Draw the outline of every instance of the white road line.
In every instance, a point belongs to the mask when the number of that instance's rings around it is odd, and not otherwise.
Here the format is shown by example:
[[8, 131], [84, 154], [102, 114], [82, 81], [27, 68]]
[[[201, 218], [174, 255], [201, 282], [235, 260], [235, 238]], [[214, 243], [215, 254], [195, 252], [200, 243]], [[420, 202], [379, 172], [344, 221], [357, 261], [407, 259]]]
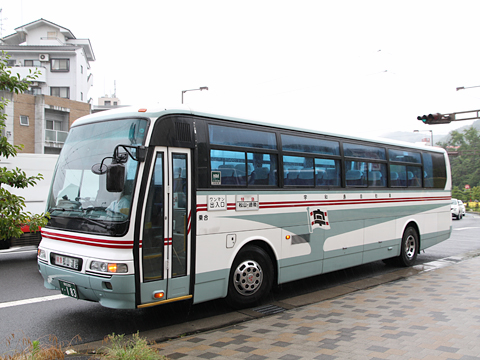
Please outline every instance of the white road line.
[[57, 295], [47, 296], [35, 298], [20, 300], [2, 303], [0, 303], [0, 308], [4, 308], [17, 306], [30, 304], [49, 301], [63, 299], [69, 298], [67, 296], [60, 294]]
[[452, 229], [455, 231], [467, 230], [472, 229], [479, 229], [480, 227], [463, 227], [465, 228], [460, 228]]

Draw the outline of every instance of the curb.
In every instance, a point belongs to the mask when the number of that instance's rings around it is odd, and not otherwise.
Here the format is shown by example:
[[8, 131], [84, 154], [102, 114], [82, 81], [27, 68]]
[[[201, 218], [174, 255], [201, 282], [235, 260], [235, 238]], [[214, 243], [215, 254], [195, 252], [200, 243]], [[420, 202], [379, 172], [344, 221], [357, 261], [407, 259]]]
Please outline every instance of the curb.
[[[178, 324], [159, 329], [151, 330], [139, 333], [141, 338], [146, 338], [149, 344], [161, 343], [182, 337], [209, 331], [215, 330], [253, 320], [295, 308], [306, 306], [335, 298], [351, 293], [367, 289], [391, 282], [397, 281], [408, 277], [449, 266], [480, 256], [480, 249], [458, 255], [407, 268], [402, 268], [389, 273], [371, 277], [301, 295], [280, 301], [272, 302], [259, 307], [234, 311], [230, 313]], [[93, 359], [105, 345], [104, 341], [96, 341], [72, 346], [68, 349], [73, 351], [71, 355], [67, 353], [66, 358], [78, 360]]]

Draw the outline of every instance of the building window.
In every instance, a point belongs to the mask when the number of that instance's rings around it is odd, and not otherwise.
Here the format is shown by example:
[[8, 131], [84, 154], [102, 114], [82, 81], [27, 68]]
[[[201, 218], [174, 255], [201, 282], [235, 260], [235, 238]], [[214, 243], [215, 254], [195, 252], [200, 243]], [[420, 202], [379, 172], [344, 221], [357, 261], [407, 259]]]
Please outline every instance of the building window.
[[41, 66], [41, 64], [39, 60], [24, 60], [24, 66], [39, 67]]
[[24, 115], [20, 115], [20, 125], [27, 126], [29, 126], [29, 117]]
[[55, 31], [48, 31], [47, 34], [47, 39], [52, 40], [52, 39], [56, 39], [57, 37], [57, 32]]
[[51, 142], [60, 143], [64, 143], [66, 139], [68, 132], [66, 129], [66, 124], [64, 121], [47, 119], [46, 121], [45, 140]]
[[69, 59], [51, 59], [51, 71], [54, 72], [68, 72], [69, 70]]
[[15, 66], [16, 60], [14, 59], [9, 59], [11, 60], [7, 60], [7, 67], [11, 67]]
[[110, 106], [111, 105], [111, 101], [109, 100], [105, 100], [104, 103], [105, 106]]
[[51, 87], [51, 94], [49, 95], [53, 96], [70, 99], [69, 98], [69, 87]]

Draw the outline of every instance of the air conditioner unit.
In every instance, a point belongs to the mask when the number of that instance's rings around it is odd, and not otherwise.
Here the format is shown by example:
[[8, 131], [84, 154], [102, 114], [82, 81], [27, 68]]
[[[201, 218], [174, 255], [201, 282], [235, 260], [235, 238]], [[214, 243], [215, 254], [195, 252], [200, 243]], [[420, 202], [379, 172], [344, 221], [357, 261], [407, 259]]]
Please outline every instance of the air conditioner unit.
[[39, 60], [42, 61], [49, 61], [49, 54], [39, 54]]

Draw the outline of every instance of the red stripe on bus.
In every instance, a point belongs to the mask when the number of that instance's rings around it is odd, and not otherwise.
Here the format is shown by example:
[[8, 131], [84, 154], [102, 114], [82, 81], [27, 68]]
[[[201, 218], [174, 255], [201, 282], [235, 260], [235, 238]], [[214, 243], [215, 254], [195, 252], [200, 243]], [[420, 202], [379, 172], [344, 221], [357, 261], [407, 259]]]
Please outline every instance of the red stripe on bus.
[[107, 240], [92, 238], [70, 235], [66, 235], [49, 232], [43, 229], [42, 230], [42, 237], [54, 240], [85, 245], [92, 246], [102, 247], [106, 248], [123, 249], [133, 249], [133, 241], [111, 240]]
[[187, 223], [187, 237], [190, 233], [191, 229], [191, 211], [190, 211], [188, 216]]
[[[405, 198], [363, 199], [343, 199], [335, 200], [295, 201], [273, 202], [259, 202], [260, 209], [279, 208], [299, 207], [318, 206], [326, 206], [349, 205], [385, 204], [386, 203], [411, 202], [440, 201], [450, 201], [452, 196], [439, 196], [437, 197], [425, 197]], [[207, 204], [199, 204], [197, 207], [197, 211], [207, 211], [208, 209]], [[234, 204], [228, 204], [227, 210], [236, 210]]]

